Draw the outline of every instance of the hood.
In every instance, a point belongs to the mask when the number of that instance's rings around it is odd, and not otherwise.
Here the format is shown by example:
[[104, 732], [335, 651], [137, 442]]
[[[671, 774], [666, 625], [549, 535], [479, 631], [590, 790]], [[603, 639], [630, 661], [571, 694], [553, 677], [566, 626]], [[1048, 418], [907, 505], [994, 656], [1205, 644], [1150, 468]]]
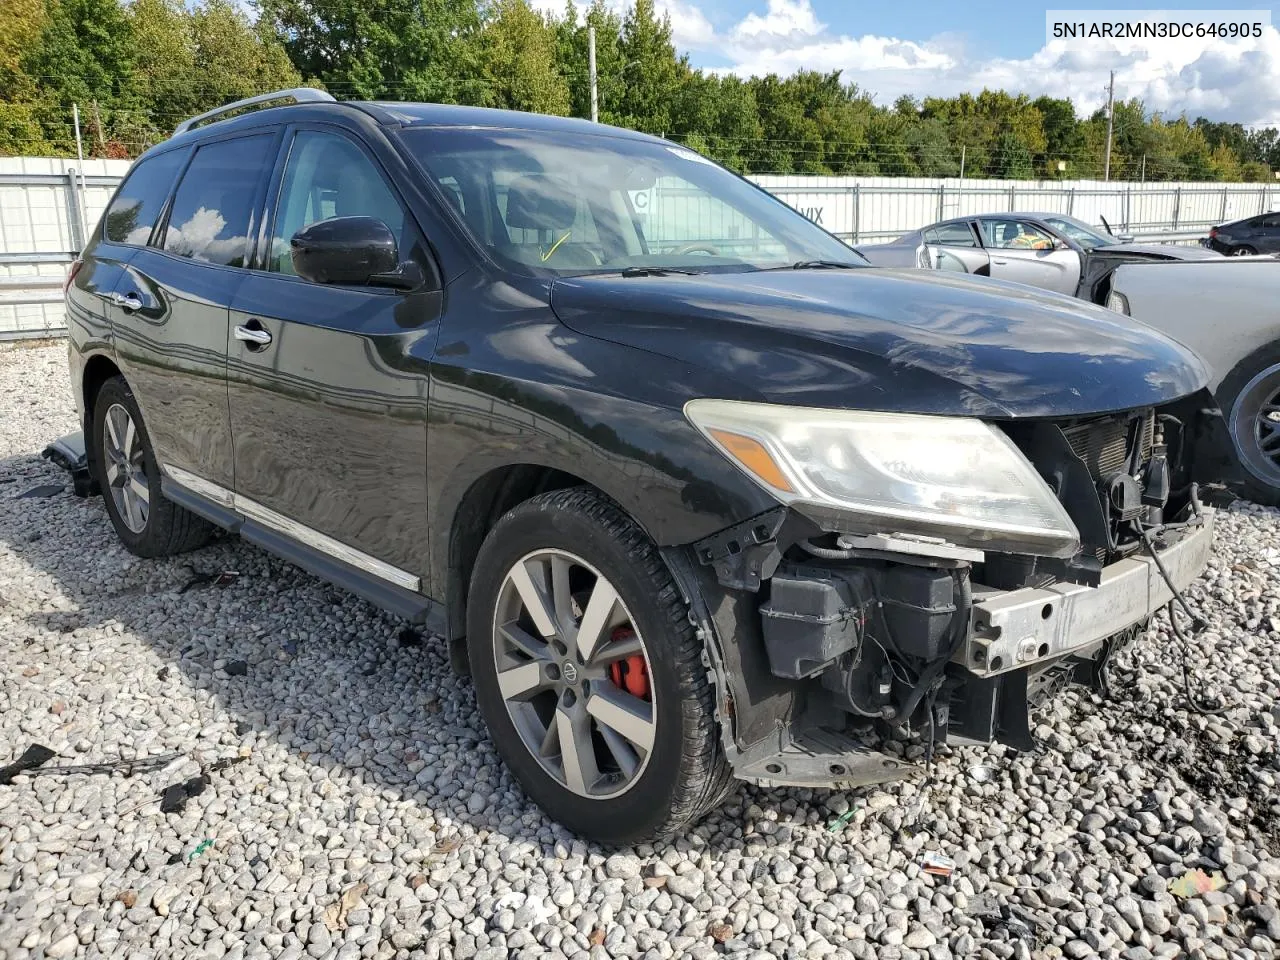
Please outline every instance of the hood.
[[562, 322], [580, 333], [666, 356], [724, 377], [723, 397], [822, 407], [989, 417], [1063, 417], [1109, 412], [1157, 404], [1194, 392], [1205, 385], [1208, 374], [1199, 359], [1174, 340], [1115, 312], [1033, 288], [959, 274], [871, 268], [794, 270], [620, 278], [615, 274], [560, 279], [552, 287], [552, 307]]
[[1184, 260], [1221, 259], [1223, 254], [1198, 245], [1183, 245], [1127, 242], [1102, 245], [1094, 248], [1090, 253], [1126, 254]]

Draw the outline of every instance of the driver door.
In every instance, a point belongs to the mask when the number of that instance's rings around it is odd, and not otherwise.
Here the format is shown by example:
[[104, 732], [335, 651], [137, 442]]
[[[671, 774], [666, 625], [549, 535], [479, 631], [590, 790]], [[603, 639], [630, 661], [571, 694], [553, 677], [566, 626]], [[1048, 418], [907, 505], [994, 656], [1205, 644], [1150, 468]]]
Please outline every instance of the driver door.
[[296, 275], [290, 257], [290, 239], [300, 228], [331, 217], [368, 216], [384, 221], [398, 239], [400, 259], [417, 259], [428, 271], [429, 255], [413, 218], [367, 148], [334, 128], [294, 127], [286, 134], [276, 187], [268, 201], [267, 244], [232, 300], [228, 349], [229, 399], [237, 508], [260, 524], [410, 589], [427, 564], [426, 457], [427, 371], [419, 341], [437, 336], [442, 292], [312, 283]]
[[1081, 269], [1081, 256], [1073, 249], [1061, 246], [1057, 238], [1033, 223], [1013, 217], [991, 217], [980, 220], [983, 241], [990, 257], [990, 275], [994, 278], [1027, 284], [1071, 296], [1075, 294], [1080, 281]]

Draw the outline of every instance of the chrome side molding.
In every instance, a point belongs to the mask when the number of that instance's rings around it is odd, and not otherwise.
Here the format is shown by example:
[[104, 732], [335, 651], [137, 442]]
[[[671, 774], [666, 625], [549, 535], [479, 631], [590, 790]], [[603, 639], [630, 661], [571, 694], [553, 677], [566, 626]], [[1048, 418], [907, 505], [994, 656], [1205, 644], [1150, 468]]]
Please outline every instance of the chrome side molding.
[[420, 577], [387, 563], [320, 532], [220, 485], [170, 464], [161, 464], [161, 470], [169, 480], [193, 493], [241, 514], [244, 518], [276, 531], [339, 561], [362, 570], [404, 589], [419, 593], [421, 586]]

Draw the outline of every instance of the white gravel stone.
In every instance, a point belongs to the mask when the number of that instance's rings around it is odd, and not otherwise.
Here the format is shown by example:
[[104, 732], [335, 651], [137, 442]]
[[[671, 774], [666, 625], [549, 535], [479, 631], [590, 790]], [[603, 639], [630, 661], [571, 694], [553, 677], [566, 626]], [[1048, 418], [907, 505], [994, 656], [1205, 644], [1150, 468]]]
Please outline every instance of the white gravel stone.
[[[0, 350], [0, 764], [38, 741], [72, 764], [181, 753], [182, 763], [164, 773], [23, 776], [0, 790], [0, 956], [311, 958], [508, 957], [931, 957], [1273, 957], [1280, 937], [1280, 758], [1280, 628], [1280, 512], [1241, 503], [1222, 515], [1210, 569], [1187, 593], [1208, 624], [1189, 652], [1194, 695], [1226, 700], [1225, 712], [1210, 717], [1189, 709], [1166, 615], [1116, 664], [1114, 700], [1071, 691], [1034, 717], [1035, 754], [974, 747], [940, 751], [932, 778], [849, 792], [743, 789], [684, 837], [657, 849], [597, 850], [546, 819], [518, 790], [487, 740], [469, 684], [453, 678], [442, 641], [399, 645], [400, 621], [232, 537], [185, 557], [146, 561], [129, 555], [114, 538], [100, 500], [17, 498], [26, 489], [67, 480], [38, 454], [49, 440], [78, 428], [68, 391], [65, 344]], [[159, 813], [158, 791], [232, 757], [180, 814]], [[1223, 874], [1226, 888], [1191, 900], [1172, 896], [1169, 886], [1188, 868]], [[180, 592], [190, 568], [239, 571], [235, 583]], [[950, 880], [923, 874], [919, 860], [928, 849], [957, 860]], [[1033, 926], [1034, 940], [1021, 941], [995, 918], [1004, 907]], [[995, 776], [979, 784], [967, 772], [981, 763]]]

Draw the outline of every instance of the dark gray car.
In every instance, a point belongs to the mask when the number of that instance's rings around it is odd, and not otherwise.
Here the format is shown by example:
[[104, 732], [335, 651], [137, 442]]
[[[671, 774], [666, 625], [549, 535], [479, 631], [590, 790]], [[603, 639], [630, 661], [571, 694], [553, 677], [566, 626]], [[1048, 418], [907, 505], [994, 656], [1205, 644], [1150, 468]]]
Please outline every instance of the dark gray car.
[[1272, 212], [1211, 228], [1206, 244], [1208, 248], [1229, 256], [1247, 256], [1255, 254], [1280, 253], [1280, 212]]
[[1219, 255], [1202, 247], [1136, 243], [1100, 231], [1075, 218], [1057, 213], [1013, 213], [954, 218], [906, 234], [890, 243], [859, 248], [864, 257], [878, 266], [911, 266], [954, 271], [1022, 283], [1104, 304], [1109, 291], [1111, 272], [1122, 262], [1142, 260], [1185, 260], [1213, 258]]

